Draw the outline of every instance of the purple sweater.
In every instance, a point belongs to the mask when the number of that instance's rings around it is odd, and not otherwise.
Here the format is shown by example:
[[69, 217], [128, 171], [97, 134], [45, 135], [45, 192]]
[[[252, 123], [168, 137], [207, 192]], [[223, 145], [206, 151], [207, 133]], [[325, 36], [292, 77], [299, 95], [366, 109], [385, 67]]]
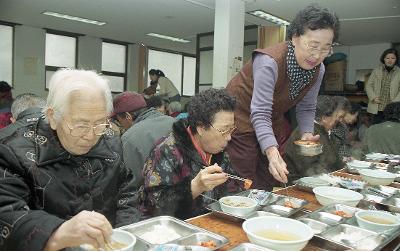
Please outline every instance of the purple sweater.
[[[267, 55], [259, 53], [255, 57], [253, 64], [253, 68], [254, 86], [251, 103], [251, 113], [250, 118], [256, 133], [257, 138], [263, 153], [269, 146], [278, 146], [272, 127], [272, 115], [273, 95], [278, 75], [278, 65], [274, 59]], [[325, 66], [321, 63], [320, 70], [316, 84], [312, 87], [300, 102], [296, 106], [296, 117], [299, 127], [301, 133], [314, 131], [314, 121], [317, 97], [325, 70]]]

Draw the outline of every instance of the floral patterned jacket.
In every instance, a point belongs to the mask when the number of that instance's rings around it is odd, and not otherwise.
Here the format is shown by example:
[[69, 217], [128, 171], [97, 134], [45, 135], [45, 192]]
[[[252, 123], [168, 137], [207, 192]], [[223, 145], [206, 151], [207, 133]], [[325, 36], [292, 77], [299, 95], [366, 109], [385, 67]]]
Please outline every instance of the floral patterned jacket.
[[[196, 150], [186, 130], [186, 120], [180, 120], [174, 123], [173, 132], [156, 145], [145, 163], [143, 171], [144, 183], [142, 190], [143, 201], [141, 209], [146, 216], [169, 215], [183, 219], [189, 218], [205, 212], [205, 206], [213, 202], [213, 201], [202, 196], [199, 196], [193, 200], [191, 190], [191, 181], [206, 164], [202, 159]], [[216, 187], [211, 191], [203, 193], [208, 197], [218, 199], [229, 194], [236, 193], [242, 190], [243, 184], [239, 184], [236, 180], [228, 179], [225, 183]], [[226, 152], [222, 152], [212, 156], [211, 163], [216, 163], [227, 173], [235, 174], [231, 166], [229, 158]]]

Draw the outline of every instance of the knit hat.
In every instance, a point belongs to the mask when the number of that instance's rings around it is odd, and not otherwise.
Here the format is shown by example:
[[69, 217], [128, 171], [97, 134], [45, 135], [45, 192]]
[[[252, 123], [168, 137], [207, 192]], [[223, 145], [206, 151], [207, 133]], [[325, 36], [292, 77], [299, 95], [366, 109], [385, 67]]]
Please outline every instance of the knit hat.
[[148, 107], [147, 106], [144, 98], [142, 95], [135, 92], [126, 91], [114, 97], [113, 102], [113, 108], [114, 110], [110, 117], [114, 117], [117, 114], [125, 112], [134, 112], [142, 108]]

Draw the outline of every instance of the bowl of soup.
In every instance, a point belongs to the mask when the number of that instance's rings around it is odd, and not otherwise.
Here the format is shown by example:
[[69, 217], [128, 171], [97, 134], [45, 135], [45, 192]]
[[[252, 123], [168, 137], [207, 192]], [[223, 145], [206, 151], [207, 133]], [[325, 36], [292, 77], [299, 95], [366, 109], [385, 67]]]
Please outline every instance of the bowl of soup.
[[363, 228], [377, 232], [381, 232], [395, 228], [400, 226], [400, 218], [396, 216], [389, 213], [389, 212], [374, 210], [367, 210], [363, 211], [360, 211], [355, 214], [358, 225]]
[[231, 215], [243, 216], [247, 215], [255, 211], [258, 204], [258, 202], [254, 199], [242, 196], [227, 196], [220, 199], [219, 200], [220, 206], [222, 211], [226, 213], [233, 214]]
[[303, 249], [314, 234], [312, 229], [307, 225], [297, 220], [276, 216], [261, 216], [246, 220], [243, 224], [242, 227], [251, 243], [252, 243], [278, 251], [295, 251]]
[[318, 142], [317, 141], [305, 140], [298, 140], [293, 143], [297, 146], [297, 147], [299, 154], [305, 156], [313, 156], [321, 154], [323, 150], [323, 146]]
[[104, 249], [98, 248], [96, 248], [90, 245], [85, 244], [80, 246], [85, 250], [90, 251], [98, 251], [102, 250], [109, 251], [133, 251], [134, 246], [136, 243], [136, 237], [132, 234], [126, 231], [118, 229], [113, 229], [113, 232], [111, 236], [111, 242], [106, 244], [105, 248]]
[[372, 185], [388, 185], [392, 183], [395, 179], [397, 177], [396, 174], [382, 170], [366, 169], [362, 169], [364, 170], [359, 170], [359, 172], [363, 180]]
[[362, 198], [363, 200], [363, 195], [357, 192], [347, 189], [329, 186], [320, 186], [315, 188], [314, 187], [313, 191], [318, 202], [322, 205], [327, 206], [325, 205], [336, 204], [342, 204], [355, 207], [360, 201]]

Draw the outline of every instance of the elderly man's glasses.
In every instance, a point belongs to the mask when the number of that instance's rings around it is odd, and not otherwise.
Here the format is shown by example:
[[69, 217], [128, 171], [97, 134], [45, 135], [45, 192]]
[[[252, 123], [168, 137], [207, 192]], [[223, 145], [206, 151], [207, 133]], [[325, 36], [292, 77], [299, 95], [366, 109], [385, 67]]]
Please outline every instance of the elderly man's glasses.
[[303, 40], [306, 47], [307, 48], [307, 52], [312, 55], [320, 55], [323, 57], [327, 57], [333, 54], [333, 50], [332, 46], [326, 47], [327, 48], [323, 48], [319, 49], [317, 45], [313, 44], [304, 40]]
[[88, 134], [92, 129], [94, 133], [94, 134], [98, 136], [100, 136], [106, 133], [108, 131], [107, 130], [111, 129], [111, 125], [110, 123], [106, 123], [100, 124], [94, 126], [87, 124], [82, 124], [70, 125], [63, 117], [63, 119], [70, 131], [71, 136], [78, 137]]
[[210, 125], [211, 127], [217, 131], [224, 137], [229, 136], [227, 135], [232, 135], [233, 133], [237, 128], [236, 126], [233, 127], [227, 130], [221, 130], [217, 128], [215, 128], [211, 123]]

